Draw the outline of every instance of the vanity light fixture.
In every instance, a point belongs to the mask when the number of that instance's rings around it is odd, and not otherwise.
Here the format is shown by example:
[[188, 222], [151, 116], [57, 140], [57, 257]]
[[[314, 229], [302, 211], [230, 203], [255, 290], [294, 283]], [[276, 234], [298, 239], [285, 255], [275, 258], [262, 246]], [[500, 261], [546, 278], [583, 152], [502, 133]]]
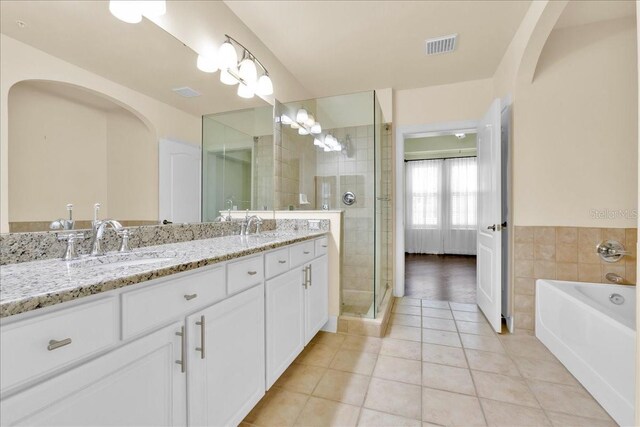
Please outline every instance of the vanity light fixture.
[[[220, 70], [220, 81], [227, 85], [238, 85], [237, 95], [244, 98], [251, 98], [255, 95], [268, 96], [273, 94], [273, 84], [266, 68], [246, 47], [230, 36], [225, 33], [226, 41], [215, 51], [210, 48], [200, 52], [194, 52], [198, 54], [196, 65], [199, 70], [209, 73], [213, 73]], [[154, 18], [166, 14], [166, 0], [109, 0], [109, 10], [112, 15], [124, 22], [131, 23], [140, 23], [143, 16]], [[239, 64], [237, 47], [242, 50], [242, 58]], [[258, 76], [258, 67], [262, 72]]]

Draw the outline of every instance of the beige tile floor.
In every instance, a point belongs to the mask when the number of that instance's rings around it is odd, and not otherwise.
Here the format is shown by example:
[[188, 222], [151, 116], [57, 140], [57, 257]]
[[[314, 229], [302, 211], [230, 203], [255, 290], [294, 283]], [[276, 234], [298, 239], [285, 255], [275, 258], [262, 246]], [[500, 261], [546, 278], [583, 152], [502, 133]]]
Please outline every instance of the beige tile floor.
[[309, 345], [245, 419], [243, 426], [436, 426], [612, 426], [616, 425], [592, 397], [534, 336], [495, 334], [475, 305], [404, 298], [396, 300], [388, 329], [384, 338], [377, 338], [343, 334], [319, 333]]

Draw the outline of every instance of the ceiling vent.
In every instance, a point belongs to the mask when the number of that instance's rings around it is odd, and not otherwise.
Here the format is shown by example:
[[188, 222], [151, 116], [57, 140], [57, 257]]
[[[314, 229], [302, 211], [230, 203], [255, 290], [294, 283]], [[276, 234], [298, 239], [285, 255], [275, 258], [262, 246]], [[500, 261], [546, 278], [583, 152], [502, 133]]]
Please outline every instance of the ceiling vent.
[[192, 97], [196, 97], [201, 95], [200, 93], [189, 87], [179, 87], [181, 88], [176, 88], [172, 89], [173, 91], [181, 96], [189, 98]]
[[457, 34], [453, 34], [445, 36], [429, 39], [426, 40], [426, 55], [434, 55], [452, 52], [455, 50], [457, 38]]

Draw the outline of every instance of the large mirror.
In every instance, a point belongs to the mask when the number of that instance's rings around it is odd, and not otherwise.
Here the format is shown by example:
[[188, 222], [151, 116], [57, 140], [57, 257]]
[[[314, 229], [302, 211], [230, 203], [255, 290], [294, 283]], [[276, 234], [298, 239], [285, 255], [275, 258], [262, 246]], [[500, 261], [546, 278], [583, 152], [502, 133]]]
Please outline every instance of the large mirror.
[[274, 157], [273, 106], [267, 106], [232, 112], [203, 116], [203, 157], [202, 161], [203, 181], [203, 211], [202, 215], [203, 221], [214, 221], [230, 210], [272, 210], [274, 206]]
[[116, 218], [126, 225], [154, 224], [158, 222], [158, 146], [155, 134], [135, 115], [106, 97], [78, 86], [50, 81], [23, 81], [13, 86], [9, 93], [9, 142], [8, 146], [9, 164], [9, 226], [11, 232], [48, 230], [50, 221], [66, 215], [65, 205], [73, 203], [76, 228], [87, 228], [92, 217], [94, 203], [101, 202], [101, 215]]
[[[221, 84], [219, 73], [206, 73], [197, 68], [198, 49], [223, 43], [223, 32], [216, 23], [228, 8], [220, 1], [200, 5], [201, 13], [210, 14], [206, 20], [182, 19], [189, 27], [174, 28], [161, 20], [144, 19], [135, 25], [122, 22], [110, 14], [107, 1], [77, 2], [1, 1], [0, 8], [3, 66], [1, 104], [8, 114], [0, 116], [1, 139], [0, 176], [0, 232], [46, 231], [53, 220], [67, 217], [67, 204], [72, 204], [76, 229], [89, 228], [94, 215], [94, 203], [101, 203], [100, 218], [113, 218], [128, 226], [178, 222], [212, 221], [225, 209], [273, 209], [273, 107], [258, 96], [249, 99], [238, 96], [237, 85]], [[260, 43], [235, 19], [227, 29], [250, 49], [260, 49]], [[175, 19], [188, 15], [193, 8], [191, 2], [172, 2], [170, 13]]]

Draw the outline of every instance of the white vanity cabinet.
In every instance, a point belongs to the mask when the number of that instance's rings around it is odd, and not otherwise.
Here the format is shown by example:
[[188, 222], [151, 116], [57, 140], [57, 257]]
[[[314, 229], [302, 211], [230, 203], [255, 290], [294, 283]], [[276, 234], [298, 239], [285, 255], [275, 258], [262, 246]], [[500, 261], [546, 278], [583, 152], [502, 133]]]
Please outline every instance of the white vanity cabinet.
[[189, 347], [187, 363], [188, 385], [188, 404], [189, 424], [196, 426], [234, 426], [239, 424], [265, 393], [264, 284], [254, 287], [188, 317], [187, 322]]
[[186, 382], [180, 366], [174, 362], [182, 357], [182, 337], [175, 334], [183, 328], [183, 322], [177, 322], [123, 346], [107, 354], [74, 368], [38, 385], [29, 388], [2, 401], [0, 416], [0, 425], [58, 426], [133, 425], [139, 426], [186, 425]]
[[[267, 387], [269, 389], [328, 320], [328, 268], [326, 251], [315, 250], [315, 246], [326, 247], [326, 238], [306, 242], [290, 247], [290, 255], [292, 270], [266, 281], [266, 347]], [[267, 258], [267, 271], [277, 271], [273, 268], [269, 269], [269, 259]], [[280, 255], [277, 260], [281, 261], [284, 257]]]
[[86, 426], [91, 425], [152, 425], [237, 426], [328, 319], [328, 282], [326, 237], [152, 280], [138, 286], [118, 289], [10, 319], [0, 325], [1, 372], [0, 385], [0, 425]]
[[328, 320], [328, 265], [327, 256], [323, 255], [307, 265], [307, 285], [305, 289], [305, 345], [307, 345], [310, 341], [325, 324]]

